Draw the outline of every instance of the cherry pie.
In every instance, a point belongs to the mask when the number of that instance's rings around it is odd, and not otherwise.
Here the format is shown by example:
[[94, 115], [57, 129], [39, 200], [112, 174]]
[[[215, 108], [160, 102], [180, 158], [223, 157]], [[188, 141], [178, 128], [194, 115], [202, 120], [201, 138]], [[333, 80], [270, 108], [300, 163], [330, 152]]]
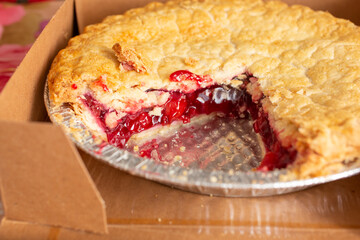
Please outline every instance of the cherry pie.
[[336, 18], [325, 12], [316, 12], [304, 6], [289, 6], [278, 1], [242, 0], [201, 0], [195, 1], [172, 1], [165, 3], [151, 3], [145, 7], [128, 11], [123, 15], [109, 16], [101, 23], [88, 26], [84, 33], [71, 39], [67, 47], [59, 52], [54, 61], [48, 76], [48, 81], [51, 98], [56, 105], [69, 104], [90, 130], [115, 146], [123, 148], [131, 136], [158, 125], [166, 125], [176, 121], [188, 122], [196, 115], [216, 112], [225, 117], [253, 119], [255, 132], [259, 133], [264, 143], [266, 153], [258, 170], [264, 171], [287, 167], [296, 178], [305, 178], [319, 176], [339, 171], [348, 163], [357, 160], [360, 150], [360, 29], [349, 21]]

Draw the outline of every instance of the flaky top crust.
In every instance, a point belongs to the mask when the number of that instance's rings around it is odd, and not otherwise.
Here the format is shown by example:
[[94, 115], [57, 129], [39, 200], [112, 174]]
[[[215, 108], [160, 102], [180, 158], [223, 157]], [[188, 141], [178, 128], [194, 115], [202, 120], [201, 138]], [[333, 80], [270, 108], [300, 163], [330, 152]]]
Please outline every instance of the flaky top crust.
[[[53, 101], [58, 104], [66, 102], [76, 103], [79, 96], [90, 90], [105, 104], [116, 109], [126, 109], [128, 103], [147, 98], [145, 90], [150, 89], [184, 89], [188, 92], [197, 87], [185, 82], [177, 83], [168, 81], [170, 74], [177, 70], [186, 69], [197, 74], [210, 76], [214, 83], [229, 83], [230, 79], [236, 75], [247, 71], [257, 77], [260, 88], [264, 95], [263, 105], [270, 118], [272, 126], [285, 146], [295, 146], [299, 153], [293, 169], [301, 178], [326, 174], [343, 167], [343, 161], [357, 158], [360, 154], [360, 29], [349, 21], [336, 18], [325, 12], [315, 12], [307, 7], [295, 5], [291, 6], [275, 1], [263, 2], [259, 0], [206, 0], [204, 1], [171, 1], [164, 4], [152, 3], [143, 8], [133, 9], [123, 15], [109, 16], [101, 23], [87, 27], [84, 33], [71, 39], [67, 47], [58, 54], [53, 63], [48, 77], [49, 87]], [[124, 68], [118, 60], [132, 58], [135, 63], [132, 70]], [[94, 84], [100, 77], [109, 90], [105, 92], [98, 84]], [[72, 88], [72, 84], [76, 84], [76, 89]]]

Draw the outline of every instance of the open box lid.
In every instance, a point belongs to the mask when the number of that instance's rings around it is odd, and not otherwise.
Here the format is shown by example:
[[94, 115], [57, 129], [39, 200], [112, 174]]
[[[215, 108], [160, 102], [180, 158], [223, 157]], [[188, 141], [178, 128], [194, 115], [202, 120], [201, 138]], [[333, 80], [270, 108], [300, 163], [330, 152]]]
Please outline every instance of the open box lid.
[[[121, 12], [128, 8], [146, 5], [147, 0], [135, 1], [66, 0], [35, 43], [13, 76], [0, 96], [0, 160], [1, 191], [5, 209], [5, 220], [12, 220], [78, 229], [98, 233], [106, 233], [112, 225], [137, 224], [138, 219], [121, 219], [112, 217], [118, 213], [115, 207], [125, 208], [127, 203], [120, 203], [112, 192], [103, 190], [106, 182], [95, 185], [75, 147], [65, 136], [60, 128], [49, 123], [37, 123], [46, 119], [46, 113], [43, 101], [43, 88], [47, 73], [53, 58], [60, 49], [66, 46], [68, 40], [76, 31], [77, 24], [81, 32], [85, 25], [100, 21], [104, 16]], [[301, 221], [309, 221], [309, 228], [322, 228], [334, 226], [327, 222], [323, 225], [316, 225], [315, 221], [321, 221], [321, 218], [313, 220], [310, 212], [286, 225], [282, 214], [297, 214], [306, 208], [300, 203], [305, 203], [309, 194], [297, 195], [258, 199], [242, 199], [238, 200], [206, 197], [183, 192], [165, 187], [121, 173], [114, 181], [119, 187], [137, 189], [130, 193], [120, 189], [118, 194], [129, 194], [128, 199], [142, 192], [142, 204], [152, 203], [153, 209], [144, 211], [141, 216], [160, 215], [151, 220], [144, 220], [145, 224], [164, 224], [167, 216], [172, 216], [168, 209], [174, 212], [179, 204], [185, 214], [182, 220], [167, 219], [167, 223], [182, 225], [189, 229], [191, 225], [208, 225], [217, 226], [218, 222], [210, 220], [199, 221], [190, 219], [198, 214], [208, 214], [221, 220], [221, 224], [250, 226], [255, 222], [245, 219], [266, 219], [274, 200], [278, 199], [274, 207], [284, 206], [284, 211], [269, 214], [280, 219], [274, 222], [286, 227], [299, 227]], [[333, 0], [317, 2], [305, 1], [290, 1], [332, 11], [339, 11], [338, 16], [345, 16], [347, 4], [340, 4], [341, 0]], [[343, 182], [330, 188], [323, 187], [310, 193], [316, 196], [329, 196], [340, 191], [344, 184]], [[359, 228], [359, 224], [351, 225], [359, 220], [356, 209], [353, 215], [348, 215], [345, 220], [340, 221], [339, 226], [347, 226], [346, 222], [355, 228]], [[164, 199], [161, 201], [151, 201], [151, 189]], [[360, 23], [360, 16], [356, 15], [356, 8], [350, 8], [349, 16], [355, 16], [354, 21]], [[357, 197], [352, 203], [346, 202], [347, 206], [352, 209], [356, 208], [359, 199]], [[234, 219], [233, 214], [242, 210], [243, 221]], [[355, 189], [357, 185], [345, 181], [346, 189]], [[104, 199], [111, 206], [106, 217]], [[104, 171], [114, 172], [118, 170], [106, 166]], [[208, 209], [196, 209], [197, 204]], [[170, 208], [161, 208], [165, 204], [169, 204]], [[245, 210], [240, 206], [249, 206], [249, 210]], [[352, 197], [339, 199], [343, 202]], [[190, 235], [198, 230], [189, 230]], [[129, 227], [121, 231], [131, 231]], [[258, 211], [251, 212], [254, 206]], [[144, 235], [151, 231], [143, 230]], [[89, 156], [81, 155], [84, 160]], [[185, 200], [178, 204], [178, 199]], [[333, 198], [332, 203], [339, 203]], [[347, 213], [351, 213], [351, 209], [347, 209]], [[75, 14], [74, 3], [76, 7], [76, 19]], [[328, 191], [326, 195], [321, 190]]]

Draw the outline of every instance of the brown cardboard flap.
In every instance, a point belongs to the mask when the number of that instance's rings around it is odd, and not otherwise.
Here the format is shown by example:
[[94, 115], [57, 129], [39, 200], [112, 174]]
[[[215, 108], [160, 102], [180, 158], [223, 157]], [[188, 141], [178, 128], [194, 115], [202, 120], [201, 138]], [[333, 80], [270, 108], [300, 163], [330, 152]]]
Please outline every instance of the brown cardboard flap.
[[50, 21], [30, 50], [7, 84], [5, 88], [0, 95], [0, 119], [24, 121], [33, 120], [43, 120], [46, 115], [43, 98], [44, 85], [48, 69], [56, 53], [62, 48], [66, 46], [68, 40], [71, 36], [73, 31], [73, 24], [74, 18], [73, 14], [74, 4], [74, 0], [67, 0], [60, 8], [55, 16]]
[[50, 232], [52, 228], [48, 226], [35, 224], [31, 224], [23, 222], [14, 221], [6, 219], [3, 219], [0, 226], [0, 239], [5, 240], [20, 240], [25, 239], [30, 240], [34, 239], [41, 240], [55, 240], [58, 238], [50, 238], [50, 236], [52, 236]]
[[213, 197], [191, 193], [175, 189], [150, 181], [127, 174], [99, 161], [80, 151], [82, 157], [98, 189], [106, 203], [107, 209], [108, 224], [125, 225], [188, 226], [186, 227], [198, 226], [199, 230], [204, 231], [213, 227], [217, 228], [224, 227], [256, 227], [261, 229], [296, 228], [306, 231], [313, 229], [333, 229], [337, 228], [360, 229], [360, 175], [321, 185], [297, 192], [278, 196], [255, 198], [235, 198]]
[[265, 239], [270, 240], [274, 239], [307, 240], [319, 240], [342, 239], [347, 240], [354, 239], [358, 239], [360, 234], [360, 229], [342, 228], [311, 228], [307, 229], [299, 228], [274, 227], [244, 226], [196, 226], [183, 226], [129, 225], [109, 225], [109, 235], [97, 235], [85, 232], [73, 231], [72, 230], [14, 221], [8, 220], [4, 220], [0, 227], [0, 239], [23, 240], [25, 235], [27, 240], [35, 239], [40, 240], [94, 240], [141, 239], [168, 240], [179, 239], [187, 240], [194, 239], [199, 240], [222, 239], [236, 240], [249, 239]]
[[277, 240], [281, 239], [298, 240], [319, 240], [342, 239], [346, 240], [353, 239], [357, 239], [360, 233], [360, 229], [317, 229], [281, 228], [249, 226], [240, 227], [238, 226], [216, 227], [212, 226], [132, 226], [121, 226], [109, 225], [109, 236], [96, 236], [84, 233], [77, 233], [65, 230], [65, 231], [60, 230], [57, 240], [76, 240], [80, 239], [95, 240], [135, 239], [172, 240], [176, 239], [179, 240], [208, 240], [215, 239], [242, 240], [246, 239], [259, 240]]
[[61, 128], [47, 123], [16, 123], [0, 121], [0, 170], [2, 197], [6, 218], [12, 220], [25, 221], [66, 227], [100, 233], [107, 233], [106, 216], [104, 203], [74, 146], [66, 137]]

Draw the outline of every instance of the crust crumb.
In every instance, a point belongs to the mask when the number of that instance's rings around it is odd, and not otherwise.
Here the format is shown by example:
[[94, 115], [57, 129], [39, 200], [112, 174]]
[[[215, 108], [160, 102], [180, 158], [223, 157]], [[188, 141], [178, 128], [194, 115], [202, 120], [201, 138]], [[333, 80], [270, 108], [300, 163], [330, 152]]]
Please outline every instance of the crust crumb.
[[112, 48], [114, 51], [120, 63], [124, 70], [129, 71], [135, 70], [136, 72], [141, 73], [149, 73], [151, 64], [151, 61], [137, 52], [133, 48], [129, 47], [122, 46], [118, 43], [115, 43]]

